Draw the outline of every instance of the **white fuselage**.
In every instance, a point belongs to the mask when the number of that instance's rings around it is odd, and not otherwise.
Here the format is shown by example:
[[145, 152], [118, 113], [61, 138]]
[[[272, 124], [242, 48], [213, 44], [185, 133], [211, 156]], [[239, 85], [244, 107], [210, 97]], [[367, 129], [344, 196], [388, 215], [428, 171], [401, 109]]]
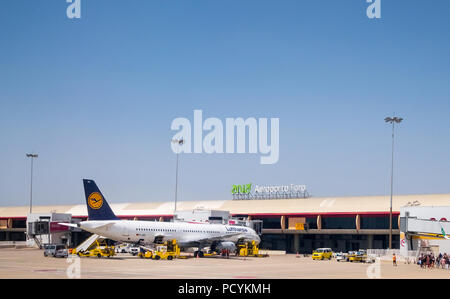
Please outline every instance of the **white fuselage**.
[[217, 224], [203, 224], [180, 222], [132, 221], [128, 220], [106, 220], [102, 221], [84, 221], [80, 223], [80, 228], [89, 232], [97, 234], [115, 241], [132, 243], [149, 244], [154, 244], [157, 237], [163, 240], [176, 240], [181, 247], [197, 242], [204, 244], [209, 243], [208, 240], [230, 241], [235, 243], [239, 240], [244, 240], [247, 242], [255, 241], [256, 245], [260, 243], [260, 238], [253, 229], [247, 227]]

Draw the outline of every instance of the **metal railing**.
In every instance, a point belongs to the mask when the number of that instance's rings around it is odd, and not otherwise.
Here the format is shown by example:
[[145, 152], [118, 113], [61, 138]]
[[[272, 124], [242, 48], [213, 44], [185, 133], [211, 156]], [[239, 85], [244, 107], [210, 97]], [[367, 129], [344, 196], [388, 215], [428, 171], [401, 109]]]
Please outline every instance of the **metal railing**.
[[395, 254], [398, 260], [402, 260], [406, 263], [415, 263], [417, 256], [417, 250], [414, 250], [404, 251], [401, 253], [399, 249], [367, 249], [367, 254], [370, 256], [379, 258], [383, 260], [392, 260], [393, 254]]

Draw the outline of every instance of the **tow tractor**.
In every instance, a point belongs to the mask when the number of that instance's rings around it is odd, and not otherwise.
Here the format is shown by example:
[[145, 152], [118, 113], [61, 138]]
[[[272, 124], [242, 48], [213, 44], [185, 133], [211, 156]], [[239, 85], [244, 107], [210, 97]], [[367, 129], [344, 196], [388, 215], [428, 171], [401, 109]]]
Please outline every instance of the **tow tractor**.
[[259, 248], [255, 241], [251, 241], [253, 242], [246, 242], [238, 244], [237, 245], [237, 255], [240, 256], [260, 257], [262, 257], [265, 255], [259, 254]]
[[359, 249], [361, 250], [354, 252], [350, 252], [347, 256], [347, 260], [350, 262], [373, 263], [374, 262], [374, 258], [372, 256], [368, 256], [366, 250]]
[[141, 258], [148, 258], [156, 260], [164, 259], [171, 260], [180, 256], [180, 249], [178, 245], [176, 240], [170, 240], [160, 244], [158, 244], [155, 249], [146, 248], [141, 246], [141, 249], [138, 255]]
[[148, 248], [143, 247], [141, 246], [138, 254], [137, 255], [141, 258], [145, 258], [149, 259], [153, 258], [153, 250]]

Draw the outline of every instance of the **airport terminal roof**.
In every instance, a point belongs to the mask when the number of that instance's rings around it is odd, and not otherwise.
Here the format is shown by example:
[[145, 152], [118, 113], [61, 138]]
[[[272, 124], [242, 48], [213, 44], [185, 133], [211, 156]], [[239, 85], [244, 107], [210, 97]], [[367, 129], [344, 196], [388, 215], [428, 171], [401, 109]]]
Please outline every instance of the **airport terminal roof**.
[[[252, 200], [200, 201], [181, 201], [177, 203], [177, 210], [207, 209], [212, 210], [225, 210], [234, 215], [256, 215], [260, 216], [281, 215], [314, 215], [321, 214], [325, 215], [366, 214], [384, 214], [389, 212], [390, 204], [390, 195], [385, 196], [366, 196], [344, 197], [315, 197], [295, 199]], [[174, 202], [144, 202], [140, 203], [109, 203], [116, 216], [123, 217], [168, 216], [173, 215], [174, 207]], [[400, 207], [413, 204], [423, 206], [450, 206], [450, 194], [428, 194], [426, 195], [395, 195], [393, 199], [393, 210], [395, 214], [400, 211]], [[69, 213], [76, 217], [87, 217], [87, 209], [85, 204], [73, 205], [33, 206], [33, 213]], [[0, 218], [25, 218], [29, 211], [29, 206], [21, 206], [17, 207], [0, 207]]]

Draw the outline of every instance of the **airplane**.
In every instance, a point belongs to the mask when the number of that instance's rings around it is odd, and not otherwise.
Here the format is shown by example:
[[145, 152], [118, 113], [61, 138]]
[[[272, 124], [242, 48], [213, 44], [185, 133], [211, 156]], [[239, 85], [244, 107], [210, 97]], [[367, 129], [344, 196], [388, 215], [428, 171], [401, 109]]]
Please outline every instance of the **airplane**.
[[88, 215], [88, 220], [76, 224], [60, 223], [63, 225], [80, 228], [91, 233], [99, 235], [115, 241], [134, 244], [141, 246], [160, 244], [168, 240], [176, 240], [181, 250], [188, 248], [198, 248], [194, 253], [194, 257], [204, 257], [204, 247], [209, 247], [213, 251], [229, 250], [230, 253], [236, 251], [236, 244], [240, 242], [255, 242], [255, 244], [259, 244], [261, 240], [257, 233], [249, 227], [217, 224], [201, 224], [182, 222], [166, 222], [122, 220], [115, 215], [93, 179], [83, 179]]

